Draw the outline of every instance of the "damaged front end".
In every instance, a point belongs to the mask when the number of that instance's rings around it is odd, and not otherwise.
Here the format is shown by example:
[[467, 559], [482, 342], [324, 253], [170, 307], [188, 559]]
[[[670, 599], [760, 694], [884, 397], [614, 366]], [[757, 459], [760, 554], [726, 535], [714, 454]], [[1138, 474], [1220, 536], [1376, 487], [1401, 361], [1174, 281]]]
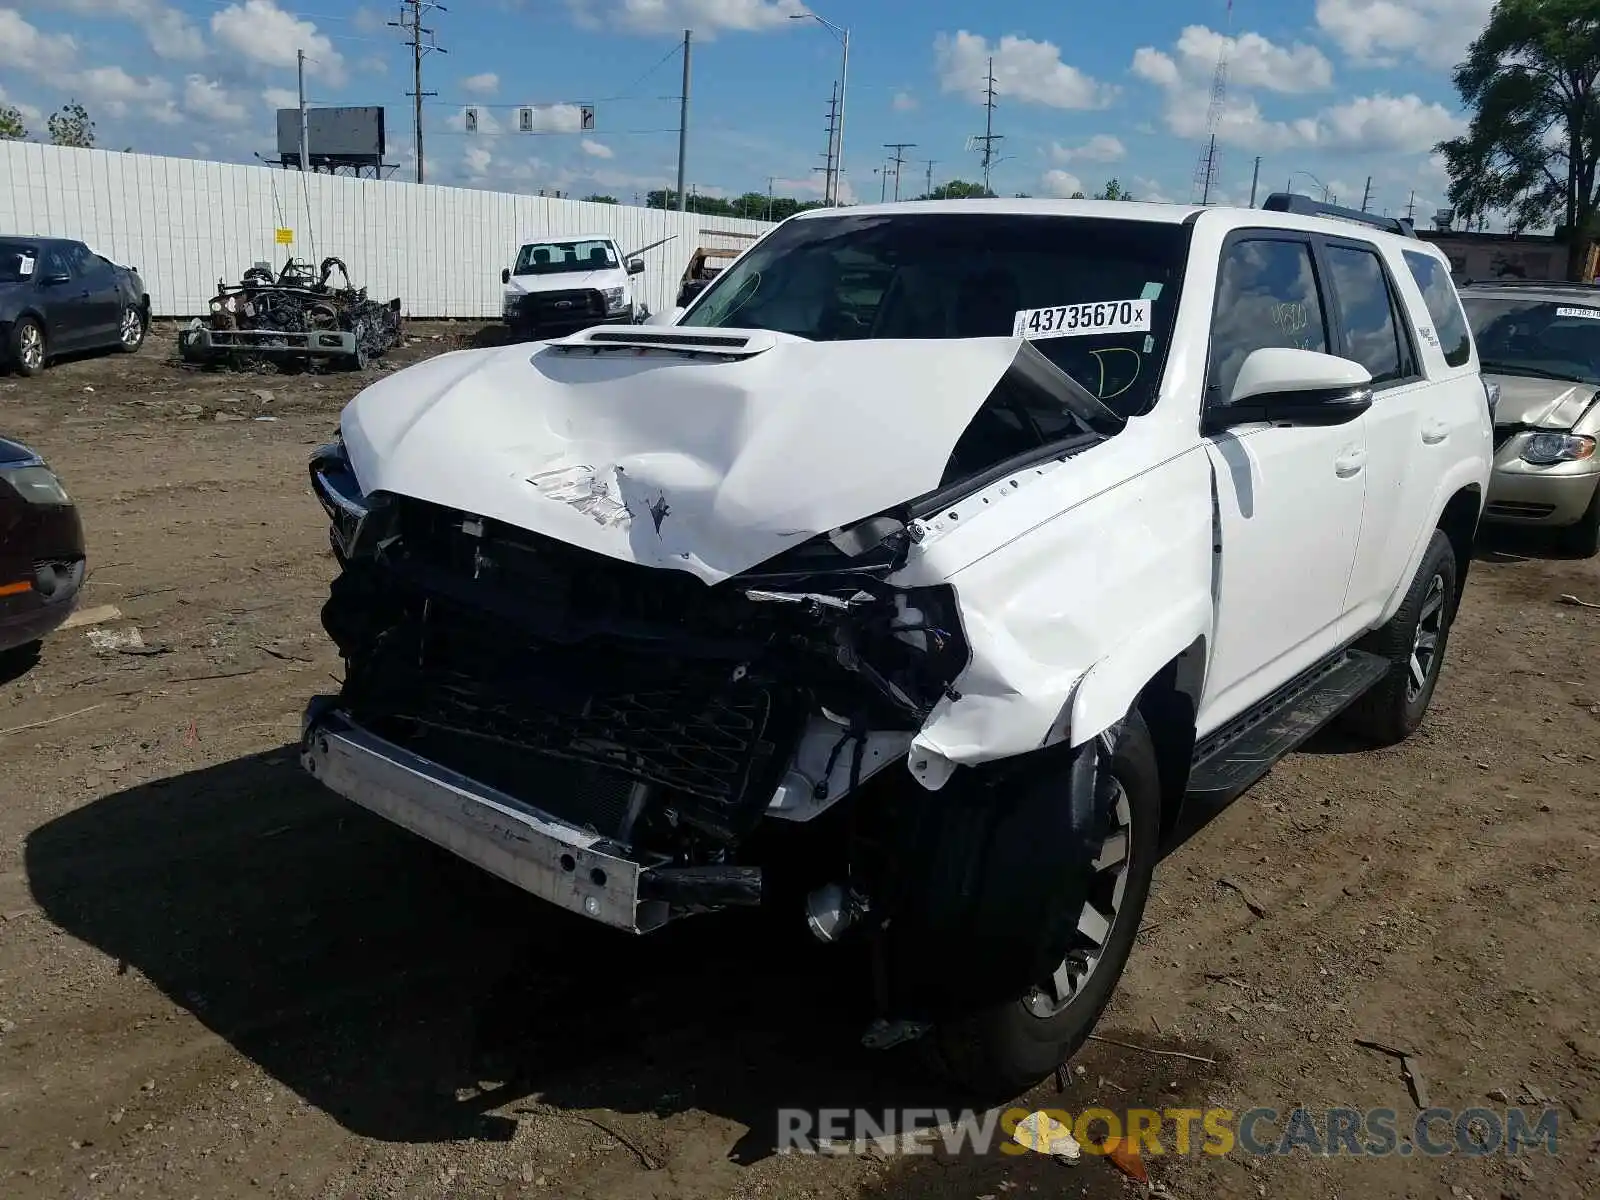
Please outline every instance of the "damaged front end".
[[335, 790], [549, 901], [620, 928], [643, 932], [675, 916], [761, 902], [767, 889], [757, 829], [766, 821], [809, 822], [899, 759], [969, 661], [954, 594], [947, 585], [901, 590], [884, 582], [902, 566], [912, 537], [905, 523], [885, 516], [825, 535], [712, 586], [687, 573], [626, 562], [503, 522], [411, 497], [363, 494], [341, 444], [319, 449], [310, 470], [342, 569], [323, 611], [323, 623], [347, 663], [343, 687], [307, 712], [306, 766]]

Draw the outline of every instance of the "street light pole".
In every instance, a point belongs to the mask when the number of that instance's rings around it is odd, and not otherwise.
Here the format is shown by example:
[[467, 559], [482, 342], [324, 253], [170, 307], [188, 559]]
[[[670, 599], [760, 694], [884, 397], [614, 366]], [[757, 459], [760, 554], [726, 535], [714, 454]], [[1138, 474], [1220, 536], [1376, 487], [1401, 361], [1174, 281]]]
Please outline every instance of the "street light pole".
[[790, 13], [790, 19], [798, 20], [813, 19], [830, 31], [841, 41], [843, 50], [834, 138], [834, 184], [832, 201], [836, 204], [841, 202], [839, 183], [843, 173], [845, 116], [850, 46], [850, 30], [827, 20], [814, 12]]

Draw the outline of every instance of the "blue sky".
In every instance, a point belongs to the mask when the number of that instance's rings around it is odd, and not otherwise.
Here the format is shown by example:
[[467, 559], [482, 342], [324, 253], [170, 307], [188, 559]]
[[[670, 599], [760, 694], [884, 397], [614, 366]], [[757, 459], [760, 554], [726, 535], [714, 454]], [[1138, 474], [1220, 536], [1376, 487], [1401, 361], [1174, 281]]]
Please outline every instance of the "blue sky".
[[[1230, 85], [1219, 128], [1221, 198], [1247, 202], [1255, 156], [1261, 156], [1261, 194], [1294, 185], [1357, 206], [1370, 174], [1373, 210], [1404, 211], [1414, 190], [1420, 219], [1443, 201], [1445, 179], [1429, 148], [1463, 121], [1448, 74], [1492, 5], [1484, 0], [1236, 0], [1167, 0], [1071, 5], [1055, 0], [817, 0], [815, 14], [852, 31], [845, 133], [846, 186], [857, 200], [878, 200], [888, 142], [908, 142], [901, 192], [922, 192], [931, 158], [934, 181], [979, 178], [979, 157], [965, 142], [983, 131], [985, 66], [993, 54], [998, 85], [996, 191], [1044, 195], [1097, 190], [1114, 175], [1140, 198], [1189, 201], [1218, 53], [1227, 49]], [[427, 19], [447, 53], [427, 56], [425, 150], [428, 181], [508, 190], [610, 193], [625, 201], [675, 179], [681, 30], [695, 29], [688, 180], [701, 192], [726, 196], [754, 190], [813, 196], [820, 190], [828, 96], [839, 71], [840, 41], [798, 0], [454, 0]], [[74, 95], [92, 111], [101, 146], [247, 162], [274, 151], [273, 108], [293, 103], [295, 49], [307, 49], [312, 103], [387, 105], [392, 159], [411, 172], [410, 53], [387, 22], [399, 13], [396, 0], [0, 0], [0, 101], [20, 106], [37, 137], [46, 113]], [[595, 104], [594, 131], [572, 131], [575, 109], [555, 108], [540, 116], [549, 132], [511, 133], [515, 104], [570, 105]], [[478, 134], [464, 132], [463, 107], [484, 105]]]

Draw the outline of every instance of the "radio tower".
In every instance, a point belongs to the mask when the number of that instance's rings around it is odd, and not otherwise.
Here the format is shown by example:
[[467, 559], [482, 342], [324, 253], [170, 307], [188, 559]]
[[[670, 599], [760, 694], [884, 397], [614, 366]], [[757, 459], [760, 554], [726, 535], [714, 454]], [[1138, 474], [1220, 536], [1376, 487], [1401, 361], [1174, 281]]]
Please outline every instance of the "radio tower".
[[1208, 206], [1220, 169], [1220, 158], [1217, 148], [1217, 132], [1223, 113], [1226, 96], [1227, 64], [1228, 52], [1231, 42], [1231, 26], [1232, 0], [1228, 0], [1226, 30], [1219, 52], [1212, 84], [1206, 124], [1206, 138], [1196, 165], [1190, 198]]

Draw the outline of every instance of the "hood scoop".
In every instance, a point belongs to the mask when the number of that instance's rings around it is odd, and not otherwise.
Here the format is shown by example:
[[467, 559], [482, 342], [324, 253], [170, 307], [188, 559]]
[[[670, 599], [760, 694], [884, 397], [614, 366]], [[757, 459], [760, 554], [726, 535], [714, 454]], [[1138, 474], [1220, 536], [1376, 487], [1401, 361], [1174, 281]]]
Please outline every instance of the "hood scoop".
[[[679, 329], [633, 327], [627, 328], [601, 326], [588, 329], [567, 337], [548, 341], [549, 347], [560, 353], [598, 354], [607, 352], [656, 350], [668, 353], [739, 359], [749, 358], [771, 349], [779, 343], [780, 337], [768, 331], [752, 330], [718, 330], [694, 331]], [[785, 337], [786, 341], [804, 340]]]

